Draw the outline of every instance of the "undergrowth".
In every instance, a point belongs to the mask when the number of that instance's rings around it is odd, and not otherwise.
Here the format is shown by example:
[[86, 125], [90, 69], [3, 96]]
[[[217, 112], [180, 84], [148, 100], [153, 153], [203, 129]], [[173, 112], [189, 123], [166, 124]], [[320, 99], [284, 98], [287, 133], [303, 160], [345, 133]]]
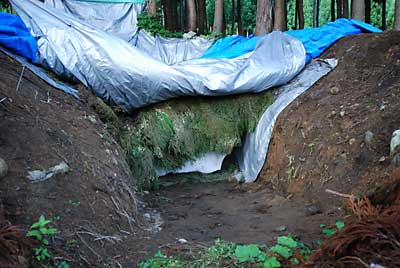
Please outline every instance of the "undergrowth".
[[153, 35], [157, 34], [163, 37], [176, 38], [182, 38], [183, 34], [180, 32], [172, 32], [164, 28], [160, 22], [162, 18], [161, 14], [153, 14], [141, 13], [138, 17], [138, 19], [137, 26], [145, 30]]
[[155, 256], [139, 264], [140, 268], [195, 268], [218, 267], [255, 267], [270, 268], [294, 266], [306, 261], [309, 257], [311, 250], [302, 243], [297, 241], [291, 235], [278, 237], [276, 244], [270, 247], [255, 244], [243, 245], [216, 240], [214, 245], [209, 248], [194, 255], [189, 259], [185, 259], [174, 256], [169, 257], [158, 251]]

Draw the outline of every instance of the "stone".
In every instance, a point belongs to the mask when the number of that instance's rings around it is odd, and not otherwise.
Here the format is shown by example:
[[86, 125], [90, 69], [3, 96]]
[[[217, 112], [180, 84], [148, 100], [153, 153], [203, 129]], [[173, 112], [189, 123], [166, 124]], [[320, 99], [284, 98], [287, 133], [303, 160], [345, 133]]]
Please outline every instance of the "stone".
[[8, 166], [4, 159], [0, 158], [0, 179], [6, 176], [8, 172]]
[[341, 116], [339, 117], [344, 117], [345, 115], [345, 111], [341, 110], [343, 111], [340, 111], [339, 115]]
[[329, 90], [329, 91], [331, 95], [337, 95], [340, 91], [338, 87], [334, 86]]
[[277, 229], [276, 227], [274, 231], [277, 232], [283, 232], [287, 230], [287, 227], [284, 225], [280, 225], [282, 226], [278, 226]]
[[306, 216], [310, 216], [315, 215], [321, 213], [322, 213], [321, 209], [318, 205], [314, 204], [309, 205], [305, 206], [305, 212]]
[[353, 145], [356, 141], [356, 139], [355, 138], [351, 138], [349, 141], [349, 145]]
[[364, 140], [366, 144], [370, 145], [372, 143], [374, 136], [374, 134], [370, 131], [369, 130], [365, 132], [364, 136]]
[[397, 130], [393, 132], [390, 144], [390, 154], [392, 157], [396, 154], [400, 153], [400, 129]]
[[69, 172], [69, 167], [66, 162], [61, 162], [61, 163], [47, 170], [39, 170], [29, 171], [28, 174], [27, 178], [28, 178], [30, 182], [35, 183], [45, 181], [58, 174], [64, 174], [68, 172]]

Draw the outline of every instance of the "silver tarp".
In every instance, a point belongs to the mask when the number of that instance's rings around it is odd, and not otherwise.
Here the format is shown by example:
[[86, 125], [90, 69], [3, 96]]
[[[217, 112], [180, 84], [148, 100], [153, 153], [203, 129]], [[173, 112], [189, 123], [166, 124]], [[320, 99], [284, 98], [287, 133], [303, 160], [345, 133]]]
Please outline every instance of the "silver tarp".
[[256, 180], [265, 162], [267, 155], [270, 141], [277, 118], [282, 111], [294, 100], [301, 94], [309, 88], [322, 77], [331, 71], [337, 64], [337, 60], [333, 59], [328, 59], [326, 60], [315, 60], [308, 64], [304, 70], [300, 74], [287, 84], [280, 87], [277, 97], [272, 105], [268, 107], [261, 117], [254, 132], [247, 134], [237, 156], [242, 177], [239, 180], [243, 179], [247, 182], [252, 182]]
[[60, 75], [73, 76], [93, 90], [96, 95], [107, 101], [111, 101], [129, 111], [153, 103], [184, 95], [197, 95], [216, 96], [252, 92], [259, 92], [275, 86], [285, 84], [303, 69], [305, 62], [305, 50], [301, 42], [295, 38], [281, 32], [273, 32], [260, 40], [254, 52], [232, 59], [194, 59], [171, 65], [168, 65], [155, 57], [149, 57], [147, 53], [133, 46], [124, 40], [99, 29], [92, 25], [64, 12], [34, 0], [10, 0], [16, 10], [33, 35], [39, 38], [39, 63], [51, 69]]
[[137, 30], [137, 19], [145, 5], [144, 3], [109, 3], [87, 2], [72, 0], [44, 0], [44, 3], [50, 6], [58, 9], [81, 20], [82, 20], [95, 27], [109, 33], [117, 36], [129, 42], [135, 35]]
[[142, 29], [137, 32], [134, 39], [130, 43], [142, 51], [146, 53], [150, 56], [167, 64], [171, 65], [185, 61], [198, 58], [202, 56], [206, 50], [210, 47], [212, 43], [206, 39], [200, 38], [185, 39], [183, 38], [165, 38], [158, 36], [153, 37], [152, 35]]
[[[240, 181], [251, 182], [255, 181], [265, 162], [267, 155], [270, 141], [277, 118], [282, 111], [294, 100], [302, 93], [308, 89], [316, 82], [337, 66], [337, 60], [333, 59], [326, 60], [314, 60], [307, 65], [302, 72], [287, 84], [279, 87], [275, 90], [276, 94], [274, 103], [266, 109], [259, 121], [254, 132], [246, 135], [243, 140], [242, 147], [237, 150], [236, 155], [240, 168], [240, 172], [234, 175]], [[221, 169], [226, 154], [214, 152], [209, 152], [199, 157], [193, 161], [188, 161], [181, 167], [175, 170], [157, 170], [157, 175], [162, 176], [169, 173], [184, 173], [197, 171], [204, 173], [209, 173], [217, 171]]]

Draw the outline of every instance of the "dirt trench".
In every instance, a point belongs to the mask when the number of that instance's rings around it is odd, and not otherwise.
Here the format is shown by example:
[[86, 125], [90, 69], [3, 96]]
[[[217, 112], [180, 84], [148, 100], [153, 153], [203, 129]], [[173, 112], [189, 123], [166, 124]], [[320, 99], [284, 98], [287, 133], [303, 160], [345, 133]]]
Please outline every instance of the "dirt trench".
[[[346, 37], [335, 44], [321, 57], [325, 58], [336, 57], [339, 61], [338, 67], [292, 103], [280, 116], [276, 125], [266, 164], [257, 182], [249, 185], [230, 181], [230, 175], [227, 171], [208, 175], [223, 182], [194, 183], [187, 180], [191, 175], [184, 174], [161, 179], [174, 181], [174, 185], [152, 192], [135, 193], [135, 181], [125, 160], [124, 153], [92, 108], [95, 97], [84, 91], [79, 101], [49, 86], [28, 71], [23, 76], [20, 87], [15, 90], [23, 67], [1, 53], [0, 99], [8, 98], [0, 104], [0, 157], [4, 158], [10, 167], [8, 175], [0, 181], [0, 196], [5, 206], [8, 219], [14, 223], [27, 227], [42, 214], [49, 218], [60, 218], [53, 222], [61, 232], [53, 242], [61, 251], [64, 258], [71, 260], [75, 267], [134, 267], [142, 260], [161, 250], [165, 252], [188, 252], [200, 246], [210, 246], [216, 238], [239, 243], [269, 244], [279, 235], [292, 233], [314, 248], [321, 235], [320, 223], [328, 225], [347, 217], [348, 213], [343, 207], [343, 199], [325, 192], [327, 188], [345, 193], [365, 194], [375, 196], [377, 201], [385, 202], [394, 197], [381, 190], [398, 184], [400, 171], [391, 162], [388, 152], [391, 132], [400, 127], [398, 114], [400, 103], [400, 33], [390, 32], [381, 34], [369, 34]], [[70, 172], [33, 185], [26, 178], [28, 170], [46, 169], [57, 164], [64, 160], [70, 167]], [[375, 134], [371, 143], [364, 143], [364, 133], [368, 130]], [[119, 238], [108, 240], [95, 240], [94, 233]], [[146, 230], [146, 226], [154, 226], [162, 223], [158, 232]], [[67, 247], [73, 239], [77, 241], [76, 247]], [[188, 241], [183, 244], [177, 241], [182, 238]], [[130, 223], [124, 211], [132, 217]], [[142, 216], [136, 214], [136, 206]]]

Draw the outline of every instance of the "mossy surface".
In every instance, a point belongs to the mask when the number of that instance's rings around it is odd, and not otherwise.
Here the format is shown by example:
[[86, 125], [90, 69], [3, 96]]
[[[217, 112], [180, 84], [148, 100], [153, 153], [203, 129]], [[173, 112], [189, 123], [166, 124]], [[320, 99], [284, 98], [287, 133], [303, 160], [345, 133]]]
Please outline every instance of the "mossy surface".
[[271, 90], [258, 94], [247, 94], [235, 96], [215, 98], [193, 97], [175, 99], [143, 109], [139, 112], [135, 123], [130, 130], [126, 129], [121, 137], [122, 146], [128, 150], [128, 156], [134, 176], [139, 179], [139, 184], [146, 188], [151, 186], [156, 179], [155, 172], [156, 168], [171, 170], [181, 167], [186, 161], [193, 160], [207, 152], [231, 153], [234, 147], [240, 145], [243, 135], [254, 130], [260, 117], [265, 110], [273, 102], [273, 96]]
[[106, 121], [111, 120], [110, 126], [115, 134], [115, 127], [121, 125], [117, 137], [122, 147], [126, 152], [134, 176], [138, 181], [139, 188], [151, 188], [156, 181], [156, 168], [171, 170], [181, 167], [187, 161], [193, 160], [208, 152], [231, 153], [235, 146], [240, 146], [243, 135], [254, 130], [260, 117], [265, 110], [273, 102], [273, 95], [271, 90], [257, 94], [247, 94], [223, 97], [187, 97], [175, 99], [147, 107], [137, 111], [137, 117], [133, 119], [120, 118], [117, 124], [114, 116], [110, 116], [109, 111], [104, 112], [104, 107], [100, 106], [102, 111], [99, 116]]

